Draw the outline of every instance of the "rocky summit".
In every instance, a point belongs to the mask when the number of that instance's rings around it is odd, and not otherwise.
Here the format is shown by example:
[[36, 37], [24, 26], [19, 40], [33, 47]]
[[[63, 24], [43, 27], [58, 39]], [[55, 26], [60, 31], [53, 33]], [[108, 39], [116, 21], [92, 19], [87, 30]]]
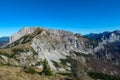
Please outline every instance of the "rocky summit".
[[9, 44], [10, 43], [11, 43], [17, 40], [26, 35], [32, 34], [35, 30], [36, 28], [35, 27], [31, 28], [25, 27], [19, 31], [18, 32], [13, 34], [14, 35], [11, 35]]
[[[8, 43], [4, 47], [0, 49], [0, 65], [5, 66], [17, 67], [22, 68], [28, 73], [32, 70], [33, 71], [29, 73], [33, 73], [37, 71], [41, 76], [50, 74], [55, 75], [55, 74], [59, 74], [63, 80], [67, 79], [86, 80], [92, 80], [101, 79], [98, 75], [103, 76], [102, 77], [102, 79], [107, 77], [108, 78], [112, 78], [120, 80], [118, 79], [120, 78], [115, 75], [120, 76], [120, 47], [120, 31], [118, 30], [111, 32], [105, 32], [98, 34], [91, 34], [83, 36], [79, 34], [75, 34], [69, 31], [61, 30], [48, 29], [37, 27], [27, 28], [29, 27], [25, 27], [22, 29], [10, 36], [10, 39]], [[46, 66], [47, 64], [49, 67], [48, 69]], [[59, 80], [57, 79], [55, 78], [55, 80]], [[110, 79], [108, 80], [112, 80], [114, 79]], [[93, 75], [97, 75], [98, 76], [95, 76]], [[47, 74], [46, 72], [47, 69]]]

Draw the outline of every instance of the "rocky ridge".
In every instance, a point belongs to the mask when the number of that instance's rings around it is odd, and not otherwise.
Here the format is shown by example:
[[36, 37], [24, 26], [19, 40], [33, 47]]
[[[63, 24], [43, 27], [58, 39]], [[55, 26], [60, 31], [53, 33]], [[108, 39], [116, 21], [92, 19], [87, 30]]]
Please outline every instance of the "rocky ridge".
[[[71, 70], [70, 68], [71, 64], [68, 62], [65, 63], [67, 64], [61, 64], [63, 63], [62, 60], [65, 60], [69, 57], [67, 56], [71, 56], [70, 52], [75, 51], [80, 53], [89, 54], [93, 54], [93, 50], [91, 46], [93, 45], [89, 45], [87, 46], [85, 45], [89, 40], [78, 35], [76, 37], [72, 32], [61, 30], [45, 29], [43, 28], [24, 28], [18, 32], [17, 33], [17, 34], [12, 35], [10, 39], [9, 47], [11, 48], [9, 52], [11, 52], [12, 58], [8, 56], [7, 57], [4, 55], [4, 51], [5, 53], [9, 53], [3, 50], [3, 55], [1, 55], [2, 59], [4, 59], [5, 62], [3, 63], [8, 63], [8, 60], [11, 59], [12, 59], [12, 61], [10, 64], [12, 63], [14, 65], [26, 65], [26, 64], [30, 66], [32, 65], [36, 66], [41, 67], [42, 64], [41, 63], [44, 59], [48, 59], [47, 60], [51, 68], [52, 69], [56, 71], [62, 71]], [[58, 67], [55, 66], [55, 64], [60, 64], [60, 66]], [[18, 46], [20, 45], [23, 46], [18, 48], [15, 46]], [[25, 45], [29, 47], [26, 48], [24, 47]], [[13, 61], [12, 57], [13, 58], [15, 59]], [[15, 36], [18, 35], [20, 36]]]
[[[110, 32], [105, 32], [98, 34], [93, 34], [87, 35], [87, 37], [98, 42], [98, 45], [95, 49], [94, 47], [95, 54], [97, 59], [102, 60], [109, 63], [110, 64], [112, 64], [118, 66], [120, 65], [120, 53], [119, 55], [120, 51], [120, 31], [118, 30]], [[107, 69], [106, 67], [105, 69]]]
[[[115, 75], [120, 75], [119, 72], [120, 72], [119, 67], [119, 44], [115, 44], [119, 42], [119, 38], [120, 36], [119, 31], [109, 32], [104, 32], [104, 33], [88, 35], [84, 37], [79, 34], [73, 34], [73, 33], [69, 31], [59, 30], [49, 29], [41, 28], [37, 27], [39, 28], [34, 28], [26, 29], [24, 28], [18, 32], [18, 34], [23, 34], [16, 38], [15, 39], [16, 35], [12, 35], [10, 39], [14, 38], [11, 44], [11, 40], [8, 46], [4, 49], [1, 49], [0, 52], [0, 63], [5, 64], [7, 64], [19, 66], [35, 66], [41, 68], [42, 68], [43, 63], [42, 63], [44, 59], [46, 59], [52, 70], [56, 72], [63, 71], [70, 71], [71, 73], [72, 68], [70, 67], [76, 68], [75, 66], [73, 67], [73, 63], [80, 62], [78, 65], [76, 64], [78, 66], [80, 65], [82, 67], [78, 67], [83, 74], [86, 75], [86, 73], [83, 69], [85, 68], [87, 70], [105, 73]], [[26, 34], [26, 30], [30, 31], [28, 30], [32, 29], [34, 30]], [[111, 68], [106, 68], [109, 66], [111, 66]], [[111, 45], [113, 46], [111, 50]], [[75, 70], [77, 69], [72, 69]]]
[[22, 37], [26, 35], [32, 34], [36, 29], [36, 27], [31, 28], [27, 27], [25, 27], [19, 31], [18, 32], [11, 35], [10, 38], [10, 42], [8, 43], [12, 43], [17, 40], [18, 40]]

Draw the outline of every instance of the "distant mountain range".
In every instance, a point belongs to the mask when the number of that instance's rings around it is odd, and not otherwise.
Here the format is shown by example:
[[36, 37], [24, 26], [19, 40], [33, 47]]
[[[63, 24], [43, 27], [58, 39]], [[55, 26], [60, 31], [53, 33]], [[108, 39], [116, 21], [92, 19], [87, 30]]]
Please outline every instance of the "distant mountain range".
[[[84, 35], [84, 36], [93, 40], [99, 41], [103, 41], [106, 40], [106, 41], [110, 42], [114, 42], [114, 40], [117, 41], [115, 40], [120, 40], [119, 38], [120, 32], [120, 30], [116, 30], [111, 32], [107, 31], [102, 33], [97, 34], [93, 33], [87, 34], [89, 35]], [[110, 41], [108, 41], [108, 40], [109, 40]]]
[[9, 43], [9, 37], [1, 37], [0, 40], [0, 47], [2, 47], [7, 44]]

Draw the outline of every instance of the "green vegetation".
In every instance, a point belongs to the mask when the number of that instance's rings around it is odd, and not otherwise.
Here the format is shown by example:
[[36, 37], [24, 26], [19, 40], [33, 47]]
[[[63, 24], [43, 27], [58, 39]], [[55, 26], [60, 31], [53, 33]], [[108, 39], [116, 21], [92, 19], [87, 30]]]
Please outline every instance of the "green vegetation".
[[15, 46], [19, 44], [19, 40], [18, 40], [13, 43], [11, 43]]
[[27, 36], [23, 36], [22, 39], [23, 39], [22, 44], [26, 43], [30, 41], [28, 38], [30, 35], [25, 35]]
[[34, 55], [37, 55], [38, 54], [32, 47], [31, 49]]
[[90, 72], [88, 72], [88, 75], [93, 78], [96, 79], [109, 80], [120, 80], [120, 77], [118, 76], [114, 76], [102, 73]]
[[43, 30], [44, 29], [38, 28], [34, 31], [34, 33], [30, 35], [23, 36], [20, 40], [22, 39], [24, 40], [20, 43], [24, 44], [31, 41], [32, 39], [33, 38], [37, 35], [41, 33]]
[[0, 55], [3, 55], [9, 58], [14, 58], [15, 56], [15, 54], [9, 54], [4, 52], [0, 52]]
[[18, 49], [14, 48], [13, 50], [12, 48], [12, 52], [16, 53], [23, 52], [25, 51], [22, 49]]
[[65, 58], [67, 59], [60, 59], [61, 63], [66, 66], [68, 65], [65, 63], [73, 63], [75, 60], [70, 57]]
[[89, 54], [86, 54], [78, 52], [74, 52], [76, 51], [73, 52], [77, 55], [75, 56], [82, 56], [86, 58], [93, 55]]
[[4, 52], [0, 52], [0, 55], [3, 55], [7, 57], [12, 57], [10, 55]]
[[42, 73], [43, 73], [47, 76], [52, 76], [53, 74], [51, 70], [49, 64], [48, 66], [48, 61], [45, 59], [43, 62], [43, 69]]
[[59, 68], [60, 66], [57, 62], [53, 61], [52, 61], [54, 65], [54, 66]]
[[5, 63], [0, 62], [0, 66], [13, 66], [8, 63], [4, 64]]
[[31, 74], [37, 74], [37, 72], [34, 68], [30, 67], [26, 70], [25, 71], [26, 73]]
[[13, 54], [9, 54], [5, 52], [0, 52], [0, 55], [3, 55], [9, 58], [15, 58], [17, 56], [14, 56], [20, 52], [24, 52], [24, 50], [23, 49], [19, 49], [13, 48], [15, 49], [12, 49]]
[[58, 72], [58, 74], [65, 76], [72, 77], [72, 76], [71, 72], [66, 72], [68, 71], [64, 72]]

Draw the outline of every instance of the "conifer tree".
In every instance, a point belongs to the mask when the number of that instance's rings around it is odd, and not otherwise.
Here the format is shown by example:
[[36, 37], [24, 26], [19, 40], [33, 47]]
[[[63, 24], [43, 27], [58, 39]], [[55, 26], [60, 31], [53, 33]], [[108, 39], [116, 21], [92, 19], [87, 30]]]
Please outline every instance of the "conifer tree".
[[51, 70], [47, 60], [45, 59], [43, 62], [43, 73], [48, 76], [52, 76], [53, 74]]

